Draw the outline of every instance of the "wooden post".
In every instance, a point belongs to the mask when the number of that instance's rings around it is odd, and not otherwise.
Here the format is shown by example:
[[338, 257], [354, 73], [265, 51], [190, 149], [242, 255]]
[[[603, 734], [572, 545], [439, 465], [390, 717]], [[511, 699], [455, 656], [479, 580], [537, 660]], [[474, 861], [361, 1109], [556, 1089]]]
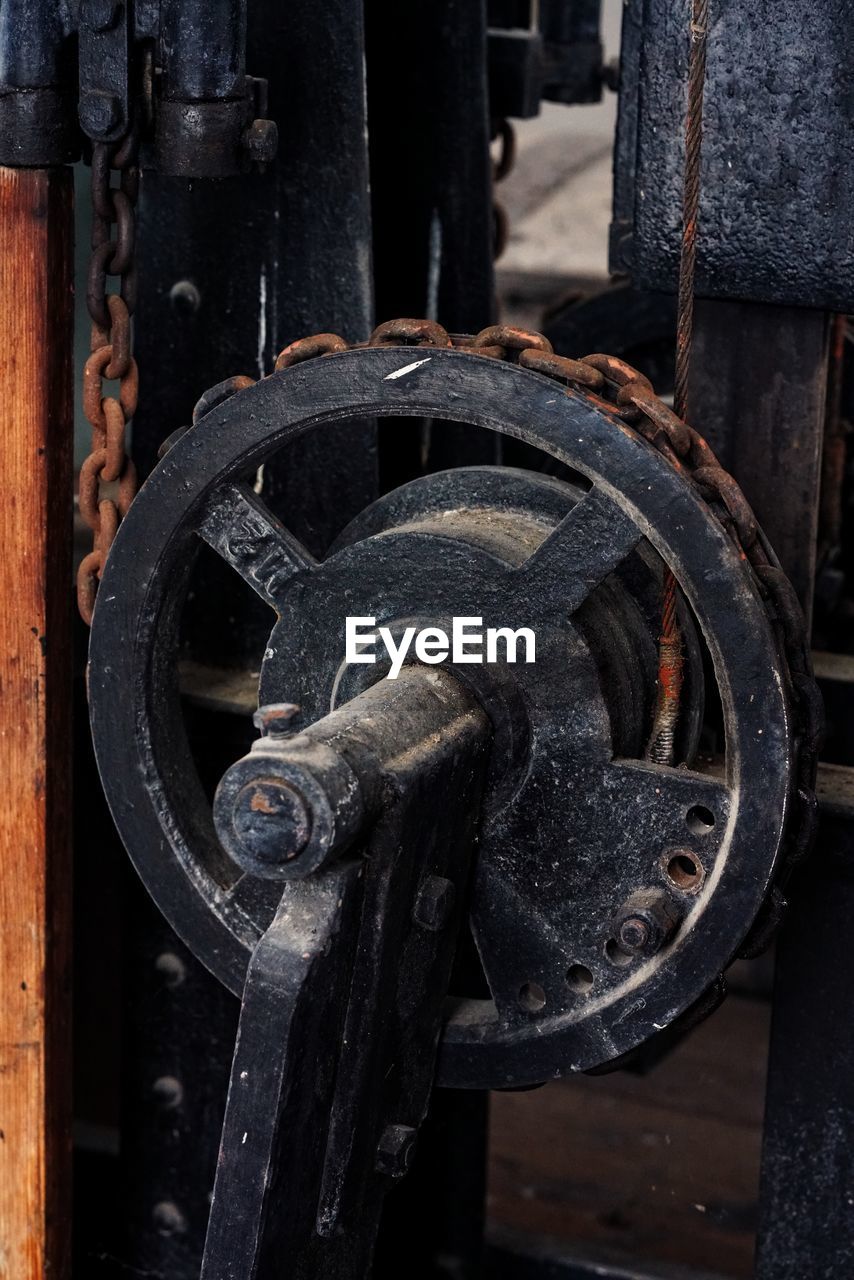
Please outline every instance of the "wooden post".
[[0, 167], [0, 620], [0, 1084], [0, 1275], [11, 1280], [56, 1280], [70, 1275], [70, 819], [70, 760], [72, 468], [72, 283], [73, 191], [71, 170], [20, 170]]

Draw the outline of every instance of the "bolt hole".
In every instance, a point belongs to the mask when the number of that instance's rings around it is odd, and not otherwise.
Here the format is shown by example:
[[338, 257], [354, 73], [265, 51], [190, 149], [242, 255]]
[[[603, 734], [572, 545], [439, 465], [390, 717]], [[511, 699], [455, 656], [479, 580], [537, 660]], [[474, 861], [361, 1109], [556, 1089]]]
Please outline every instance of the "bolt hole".
[[545, 991], [541, 985], [535, 982], [527, 982], [519, 989], [519, 1003], [522, 1008], [530, 1012], [537, 1012], [543, 1009], [546, 1003]]
[[686, 815], [687, 826], [695, 835], [706, 835], [715, 827], [715, 816], [708, 808], [702, 805], [695, 805], [690, 808]]
[[590, 969], [583, 965], [579, 964], [573, 964], [568, 970], [566, 976], [566, 980], [571, 989], [577, 993], [581, 994], [585, 994], [589, 992], [593, 985], [593, 975]]
[[703, 869], [695, 857], [689, 853], [679, 853], [670, 858], [667, 864], [666, 871], [668, 877], [675, 886], [685, 892], [693, 892], [698, 889], [703, 877]]
[[615, 939], [611, 938], [606, 942], [605, 947], [606, 956], [611, 963], [619, 967], [624, 967], [631, 964], [633, 957], [620, 949]]

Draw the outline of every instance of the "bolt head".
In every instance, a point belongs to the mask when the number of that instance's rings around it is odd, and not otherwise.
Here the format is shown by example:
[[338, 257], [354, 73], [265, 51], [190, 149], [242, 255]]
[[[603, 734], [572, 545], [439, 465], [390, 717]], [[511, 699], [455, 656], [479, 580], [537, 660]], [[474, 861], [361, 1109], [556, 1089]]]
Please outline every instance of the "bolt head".
[[403, 1177], [408, 1171], [414, 1153], [417, 1131], [408, 1125], [392, 1124], [386, 1127], [378, 1145], [376, 1164], [377, 1171], [393, 1178]]
[[456, 895], [455, 886], [450, 880], [437, 876], [427, 876], [420, 885], [413, 910], [413, 917], [416, 923], [432, 932], [438, 932], [448, 924], [452, 914]]
[[155, 970], [163, 979], [167, 987], [172, 988], [180, 986], [186, 980], [186, 966], [183, 960], [173, 952], [164, 952], [156, 957], [154, 964]]
[[198, 287], [190, 280], [183, 279], [176, 282], [170, 289], [169, 298], [174, 309], [180, 314], [189, 315], [196, 313], [201, 305], [201, 297]]
[[684, 915], [684, 909], [666, 892], [647, 888], [633, 894], [617, 914], [613, 923], [613, 936], [620, 950], [625, 954], [635, 956], [650, 956], [655, 954], [673, 938]]
[[80, 124], [87, 136], [97, 141], [109, 140], [120, 132], [124, 123], [125, 115], [123, 105], [118, 96], [110, 92], [98, 90], [87, 90], [80, 98], [78, 112]]
[[183, 1100], [183, 1087], [180, 1081], [172, 1076], [160, 1076], [153, 1082], [152, 1092], [157, 1103], [166, 1111], [178, 1108]]
[[621, 923], [619, 931], [618, 942], [622, 949], [629, 953], [642, 953], [648, 945], [650, 940], [651, 932], [648, 921], [639, 916], [630, 916]]
[[293, 719], [298, 713], [300, 708], [297, 704], [287, 703], [273, 703], [259, 707], [253, 714], [253, 723], [263, 736], [274, 738], [279, 738], [288, 736], [294, 732]]
[[303, 797], [296, 788], [277, 778], [260, 778], [242, 786], [235, 799], [233, 813], [234, 830], [240, 842], [253, 859], [271, 865], [278, 865], [293, 859], [305, 848], [311, 833], [311, 815]]
[[161, 1236], [170, 1236], [184, 1234], [187, 1229], [187, 1222], [185, 1216], [175, 1203], [170, 1201], [160, 1201], [153, 1206], [152, 1217], [155, 1228]]

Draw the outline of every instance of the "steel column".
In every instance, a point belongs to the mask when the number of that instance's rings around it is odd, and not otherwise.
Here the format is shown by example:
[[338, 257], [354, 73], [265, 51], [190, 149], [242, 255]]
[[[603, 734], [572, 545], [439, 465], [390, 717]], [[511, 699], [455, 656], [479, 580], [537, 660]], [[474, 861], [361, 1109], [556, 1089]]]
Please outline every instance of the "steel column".
[[[195, 401], [211, 384], [240, 371], [258, 377], [271, 370], [277, 350], [302, 334], [331, 329], [356, 339], [367, 335], [373, 323], [362, 21], [360, 0], [335, 0], [322, 6], [303, 0], [284, 6], [263, 0], [249, 6], [247, 67], [270, 82], [269, 114], [280, 126], [278, 158], [266, 172], [212, 182], [144, 174], [139, 220], [140, 296], [135, 333], [141, 380], [141, 406], [134, 422], [134, 453], [143, 475], [151, 469], [164, 436], [190, 419]], [[123, 1148], [131, 1229], [122, 1261], [170, 1275], [171, 1280], [197, 1280], [238, 1005], [142, 906], [136, 906], [128, 999], [128, 1093]], [[376, 492], [375, 427], [365, 422], [334, 427], [322, 439], [299, 441], [263, 473], [264, 495], [314, 551], [321, 553], [333, 536]], [[205, 663], [247, 664], [260, 635], [258, 610], [213, 563], [207, 567], [191, 630], [196, 656]], [[133, 1067], [133, 1056], [144, 1053], [158, 1078], [179, 1069], [184, 1100], [171, 1113], [152, 1092], [152, 1074]], [[234, 716], [220, 715], [191, 729], [207, 747], [251, 728]], [[179, 955], [186, 978], [175, 987], [165, 983], [155, 961], [162, 955]], [[134, 1169], [152, 1171], [163, 1170], [160, 1185], [142, 1187]], [[219, 1047], [207, 1054], [199, 1048], [202, 1033]]]
[[854, 1178], [854, 1021], [849, 1014], [854, 972], [850, 942], [854, 895], [854, 791], [849, 768], [825, 765], [820, 773], [822, 813], [818, 850], [793, 886], [790, 914], [779, 941], [765, 1121], [756, 1280], [798, 1280], [819, 1275], [825, 1280], [848, 1280], [854, 1270], [854, 1216], [851, 1203]]
[[707, 438], [723, 465], [738, 480], [798, 594], [808, 620], [811, 614], [815, 573], [818, 502], [826, 396], [828, 352], [828, 320], [825, 312], [752, 303], [697, 299], [689, 415], [692, 424]]

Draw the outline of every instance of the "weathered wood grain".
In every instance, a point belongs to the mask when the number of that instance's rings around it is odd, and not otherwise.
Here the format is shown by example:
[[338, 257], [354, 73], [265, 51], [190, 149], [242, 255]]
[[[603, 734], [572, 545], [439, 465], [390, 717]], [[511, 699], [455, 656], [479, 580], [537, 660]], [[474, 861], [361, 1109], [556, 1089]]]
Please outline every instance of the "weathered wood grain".
[[682, 1267], [739, 1280], [750, 1278], [756, 1225], [761, 1134], [770, 1009], [766, 1002], [733, 996], [644, 1078], [625, 1072], [599, 1077], [577, 1077], [552, 1083], [533, 1093], [493, 1093], [491, 1101], [489, 1216], [492, 1224], [533, 1240], [545, 1238], [577, 1256], [589, 1256], [660, 1274]]
[[71, 375], [73, 198], [71, 171], [0, 169], [0, 1276], [13, 1280], [52, 1280], [69, 1275], [70, 1193], [70, 896], [69, 822], [72, 445]]

